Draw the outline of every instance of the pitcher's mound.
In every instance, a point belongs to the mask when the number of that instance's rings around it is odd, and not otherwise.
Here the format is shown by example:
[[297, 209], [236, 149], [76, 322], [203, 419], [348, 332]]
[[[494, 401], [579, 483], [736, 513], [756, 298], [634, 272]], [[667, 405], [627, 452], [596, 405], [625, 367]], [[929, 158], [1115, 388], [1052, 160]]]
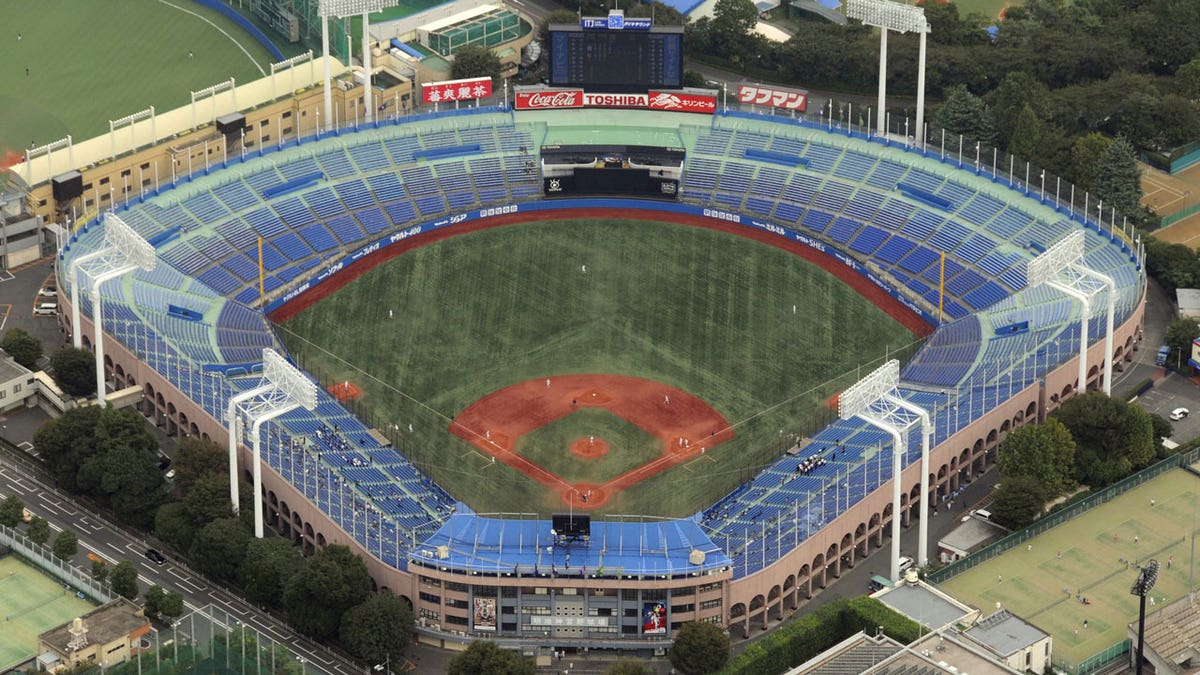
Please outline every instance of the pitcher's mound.
[[582, 459], [588, 460], [597, 459], [608, 454], [609, 450], [609, 443], [598, 437], [582, 437], [571, 442], [570, 449], [573, 455]]

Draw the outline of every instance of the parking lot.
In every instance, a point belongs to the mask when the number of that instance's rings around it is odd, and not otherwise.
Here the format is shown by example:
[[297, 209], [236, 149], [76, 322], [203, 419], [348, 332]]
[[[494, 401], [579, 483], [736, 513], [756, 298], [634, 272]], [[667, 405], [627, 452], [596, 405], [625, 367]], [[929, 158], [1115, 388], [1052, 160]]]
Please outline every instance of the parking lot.
[[1173, 441], [1180, 443], [1200, 436], [1200, 391], [1194, 383], [1175, 373], [1170, 373], [1165, 377], [1158, 381], [1154, 387], [1138, 398], [1137, 402], [1148, 411], [1168, 419], [1172, 410], [1182, 407], [1188, 409], [1192, 412], [1187, 418], [1173, 423], [1174, 427]]

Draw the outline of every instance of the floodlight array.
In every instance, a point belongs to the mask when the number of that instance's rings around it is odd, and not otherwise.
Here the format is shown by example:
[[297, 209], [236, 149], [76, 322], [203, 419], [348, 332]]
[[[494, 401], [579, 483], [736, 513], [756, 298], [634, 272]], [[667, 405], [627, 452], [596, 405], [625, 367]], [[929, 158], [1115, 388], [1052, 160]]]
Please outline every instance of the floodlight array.
[[848, 18], [860, 20], [865, 24], [901, 33], [916, 32], [929, 32], [929, 26], [924, 17], [924, 11], [922, 7], [883, 0], [847, 0], [846, 13]]
[[899, 361], [894, 359], [885, 363], [870, 374], [844, 391], [839, 397], [838, 408], [839, 418], [846, 419], [856, 416], [877, 401], [883, 399], [885, 395], [895, 390], [899, 382]]
[[1131, 589], [1131, 595], [1140, 596], [1145, 596], [1153, 588], [1157, 581], [1159, 573], [1159, 562], [1155, 559], [1150, 559], [1141, 569], [1138, 577]]
[[1027, 263], [1027, 285], [1031, 287], [1051, 281], [1063, 271], [1074, 265], [1084, 256], [1084, 234], [1082, 229], [1075, 229], [1061, 240]]
[[327, 18], [332, 16], [341, 17], [372, 13], [395, 5], [397, 0], [320, 0], [318, 8], [318, 15]]
[[317, 391], [316, 384], [297, 368], [292, 365], [282, 356], [272, 349], [264, 347], [263, 352], [264, 365], [263, 372], [264, 378], [284, 393], [286, 397], [307, 410], [313, 410], [316, 406]]
[[134, 264], [146, 271], [150, 271], [155, 268], [157, 260], [154, 248], [146, 240], [121, 219], [113, 213], [107, 213], [105, 217], [105, 240], [108, 245], [126, 257], [130, 263]]

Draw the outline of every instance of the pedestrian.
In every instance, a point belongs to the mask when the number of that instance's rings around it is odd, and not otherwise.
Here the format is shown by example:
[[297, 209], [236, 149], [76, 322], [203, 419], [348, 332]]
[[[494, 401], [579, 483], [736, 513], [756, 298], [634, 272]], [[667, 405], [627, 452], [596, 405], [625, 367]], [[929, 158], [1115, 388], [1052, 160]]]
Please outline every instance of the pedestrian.
[[581, 264], [581, 269], [582, 273], [586, 273], [587, 271], [586, 264], [582, 265]]
[[1002, 575], [998, 575], [998, 583], [1002, 583], [1003, 580]]
[[1134, 538], [1134, 542], [1135, 544], [1139, 543], [1140, 539], [1138, 535], [1135, 535]]
[[668, 405], [670, 404], [670, 400], [669, 395], [664, 395], [664, 403]]
[[1086, 620], [1083, 620], [1083, 628], [1086, 629], [1088, 628], [1088, 620], [1084, 619]]
[[22, 35], [19, 31], [17, 34], [17, 40], [20, 41], [23, 39]]
[[1027, 551], [1032, 551], [1032, 544], [1029, 544], [1027, 547]]
[[572, 407], [576, 407], [577, 403], [577, 401], [576, 399], [572, 399], [572, 404], [571, 402]]
[[547, 389], [551, 388], [551, 379], [549, 378], [548, 377], [545, 381], [546, 387]]
[[1156, 504], [1156, 500], [1152, 498], [1150, 501], [1150, 504], [1153, 508]]
[[393, 310], [389, 309], [389, 318], [394, 318], [394, 314]]
[[30, 71], [29, 67], [26, 67], [25, 70], [25, 75], [28, 77], [30, 75]]
[[590, 445], [594, 445], [595, 438], [594, 435], [590, 435], [592, 436], [589, 436], [589, 443]]
[[413, 426], [410, 422], [408, 425], [408, 430], [411, 434], [413, 431]]
[[194, 54], [192, 50], [189, 49], [188, 54], [188, 58], [189, 60], [193, 58]]

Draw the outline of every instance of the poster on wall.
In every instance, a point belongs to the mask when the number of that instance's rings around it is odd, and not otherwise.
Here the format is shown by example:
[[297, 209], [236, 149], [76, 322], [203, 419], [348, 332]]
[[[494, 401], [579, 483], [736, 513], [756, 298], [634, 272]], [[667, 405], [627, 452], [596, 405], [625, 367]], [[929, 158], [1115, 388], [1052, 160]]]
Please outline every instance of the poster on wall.
[[474, 612], [473, 629], [480, 630], [494, 631], [496, 628], [496, 600], [493, 598], [485, 598], [477, 597], [473, 599], [474, 607]]
[[645, 635], [666, 634], [666, 611], [665, 604], [661, 602], [649, 602], [644, 604], [643, 621], [643, 628], [642, 633]]

